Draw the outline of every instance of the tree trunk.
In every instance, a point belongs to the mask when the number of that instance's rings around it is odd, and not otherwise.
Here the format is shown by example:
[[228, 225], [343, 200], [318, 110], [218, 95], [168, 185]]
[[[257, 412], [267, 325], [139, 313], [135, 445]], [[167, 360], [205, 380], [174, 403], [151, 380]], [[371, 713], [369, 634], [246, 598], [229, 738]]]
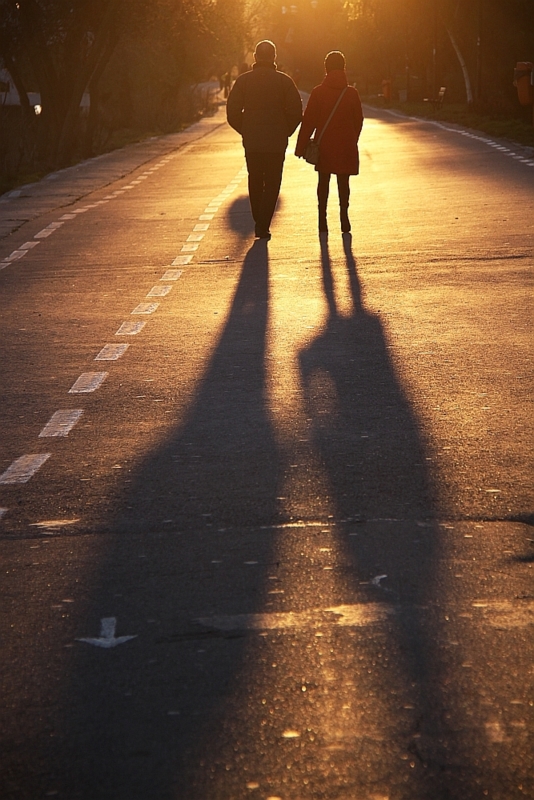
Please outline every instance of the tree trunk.
[[101, 22], [85, 64], [77, 66], [78, 76], [72, 85], [69, 99], [63, 119], [55, 153], [55, 159], [58, 164], [67, 163], [72, 153], [74, 142], [75, 128], [79, 115], [80, 104], [84, 93], [95, 77], [99, 78], [114, 51], [119, 39], [119, 34], [114, 22], [115, 15], [121, 3], [121, 0], [113, 0], [108, 6]]
[[473, 96], [470, 78], [469, 75], [466, 64], [452, 31], [447, 27], [446, 29], [452, 45], [454, 49], [461, 67], [463, 75], [465, 86], [467, 103], [470, 108], [473, 104]]

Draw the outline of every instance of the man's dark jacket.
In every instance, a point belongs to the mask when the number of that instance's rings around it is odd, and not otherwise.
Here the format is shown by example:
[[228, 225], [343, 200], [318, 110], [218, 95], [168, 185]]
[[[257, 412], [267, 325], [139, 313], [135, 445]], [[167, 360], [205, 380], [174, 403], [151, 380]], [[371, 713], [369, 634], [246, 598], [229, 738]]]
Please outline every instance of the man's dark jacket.
[[252, 70], [241, 75], [237, 78], [227, 100], [227, 118], [230, 125], [242, 135], [245, 152], [263, 152], [268, 153], [285, 152], [288, 144], [288, 138], [295, 130], [301, 121], [302, 115], [302, 103], [300, 95], [292, 79], [284, 73], [277, 71], [275, 64], [264, 62], [256, 62]]

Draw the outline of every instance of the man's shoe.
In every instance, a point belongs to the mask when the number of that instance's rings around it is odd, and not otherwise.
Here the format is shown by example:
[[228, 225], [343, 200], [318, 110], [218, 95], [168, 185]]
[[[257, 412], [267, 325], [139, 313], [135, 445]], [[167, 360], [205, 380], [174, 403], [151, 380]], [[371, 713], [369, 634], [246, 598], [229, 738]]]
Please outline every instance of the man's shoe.
[[348, 215], [348, 211], [344, 209], [341, 209], [340, 213], [341, 229], [342, 233], [349, 233], [351, 230], [351, 226]]
[[256, 230], [255, 234], [255, 238], [260, 239], [264, 239], [269, 240], [271, 239], [271, 235], [270, 231], [266, 231]]

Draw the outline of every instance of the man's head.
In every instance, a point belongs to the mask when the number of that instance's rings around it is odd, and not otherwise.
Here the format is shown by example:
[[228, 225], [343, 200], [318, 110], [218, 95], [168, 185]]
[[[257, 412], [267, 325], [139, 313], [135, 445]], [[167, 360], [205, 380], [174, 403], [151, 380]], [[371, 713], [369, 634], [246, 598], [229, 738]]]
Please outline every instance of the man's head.
[[345, 70], [345, 58], [343, 54], [339, 51], [332, 51], [328, 53], [325, 59], [325, 69], [327, 73], [331, 72], [333, 70]]
[[256, 62], [261, 62], [274, 63], [276, 56], [276, 48], [273, 42], [268, 40], [262, 40], [256, 46], [254, 56]]

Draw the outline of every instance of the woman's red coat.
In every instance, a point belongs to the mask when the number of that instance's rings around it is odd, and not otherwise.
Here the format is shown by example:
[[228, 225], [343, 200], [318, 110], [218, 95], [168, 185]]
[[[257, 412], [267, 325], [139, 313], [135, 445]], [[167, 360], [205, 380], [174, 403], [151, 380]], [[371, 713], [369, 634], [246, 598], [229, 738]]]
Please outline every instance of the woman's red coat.
[[[325, 132], [320, 144], [320, 154], [316, 170], [324, 173], [356, 175], [359, 171], [358, 139], [363, 125], [363, 113], [359, 93], [353, 86], [349, 86]], [[345, 70], [333, 70], [324, 77], [323, 83], [313, 89], [306, 108], [298, 137], [295, 155], [304, 156], [307, 145], [314, 131], [320, 133], [342, 91], [348, 85]]]

